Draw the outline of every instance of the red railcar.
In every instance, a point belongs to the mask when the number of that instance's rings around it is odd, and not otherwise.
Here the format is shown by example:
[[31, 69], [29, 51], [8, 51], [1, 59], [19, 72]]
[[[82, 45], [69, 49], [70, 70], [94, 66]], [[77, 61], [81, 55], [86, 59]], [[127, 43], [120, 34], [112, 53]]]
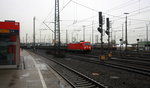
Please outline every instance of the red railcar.
[[20, 25], [19, 22], [11, 21], [7, 21], [3, 22], [0, 22], [0, 68], [15, 68], [19, 66], [20, 62], [20, 37], [19, 33], [20, 29]]
[[80, 42], [78, 43], [73, 43], [67, 44], [67, 50], [72, 51], [80, 51], [87, 52], [92, 50], [92, 46], [91, 46], [90, 42]]

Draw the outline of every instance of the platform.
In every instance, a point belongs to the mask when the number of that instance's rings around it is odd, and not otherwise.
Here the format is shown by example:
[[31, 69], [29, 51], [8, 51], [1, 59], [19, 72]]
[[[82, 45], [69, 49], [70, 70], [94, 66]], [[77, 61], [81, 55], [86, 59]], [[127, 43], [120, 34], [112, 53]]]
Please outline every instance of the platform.
[[[31, 53], [29, 53], [25, 50], [21, 50], [21, 64], [19, 69], [8, 69], [0, 70], [0, 88], [71, 88], [67, 83], [67, 82], [63, 80], [60, 76], [49, 67], [47, 67], [47, 65], [43, 63], [40, 65], [39, 65], [40, 63], [35, 56], [31, 55]], [[39, 57], [38, 59], [40, 59]]]

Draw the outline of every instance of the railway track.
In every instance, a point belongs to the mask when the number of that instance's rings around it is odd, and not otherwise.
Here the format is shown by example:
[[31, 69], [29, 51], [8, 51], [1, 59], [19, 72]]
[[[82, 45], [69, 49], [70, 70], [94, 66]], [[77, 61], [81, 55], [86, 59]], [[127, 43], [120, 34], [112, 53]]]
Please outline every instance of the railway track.
[[54, 70], [62, 77], [74, 88], [107, 88], [109, 87], [102, 85], [104, 84], [101, 84], [98, 82], [90, 78], [75, 70], [61, 63], [56, 61], [57, 60], [51, 59], [49, 57], [39, 54], [41, 56], [48, 59], [49, 60], [55, 63], [56, 65], [57, 63], [57, 68], [56, 68], [53, 66], [47, 63], [50, 67]]
[[[147, 66], [149, 70], [150, 68], [149, 69], [150, 66], [150, 59], [146, 59], [134, 57], [129, 57], [131, 58], [126, 57], [122, 58], [124, 57], [115, 57], [117, 58], [114, 57], [112, 58], [111, 59], [111, 60], [120, 62], [129, 63], [136, 65], [142, 66], [143, 68], [146, 67], [147, 69]], [[84, 54], [86, 55], [79, 54], [82, 56], [94, 58], [98, 58], [98, 56], [94, 55], [90, 55]]]
[[[130, 59], [132, 60], [128, 59], [123, 59], [115, 58], [111, 58], [111, 60], [122, 62], [134, 64], [140, 65], [145, 67], [150, 67], [150, 62], [146, 61], [139, 60], [133, 59], [135, 60]], [[150, 69], [150, 68], [149, 68], [149, 69]]]
[[[70, 55], [69, 57], [73, 57], [77, 59], [77, 57], [79, 61], [80, 60], [86, 61], [92, 63], [99, 64], [107, 66], [116, 68], [125, 70], [130, 71], [136, 73], [142, 74], [145, 75], [150, 76], [150, 74], [149, 65], [147, 68], [143, 67], [138, 67], [134, 65], [129, 64], [131, 65], [128, 64], [128, 63], [121, 64], [123, 63], [118, 63], [114, 62], [116, 63], [109, 61], [101, 61], [97, 59], [97, 56], [87, 55], [89, 56], [84, 55], [83, 57], [83, 55], [77, 56], [73, 55], [75, 56]], [[91, 58], [86, 58], [89, 57]]]
[[[117, 61], [130, 63], [139, 65], [148, 66], [149, 68], [150, 64], [150, 59], [139, 58], [135, 57], [129, 57], [131, 58], [126, 57], [122, 58], [124, 57], [115, 57], [117, 58], [113, 57], [115, 58], [111, 58], [111, 60]], [[98, 55], [94, 55], [82, 54], [76, 54], [78, 55], [88, 57], [94, 58], [98, 58]]]
[[[113, 55], [113, 57], [125, 58], [134, 59], [135, 58], [139, 60], [142, 58], [142, 61], [144, 59], [146, 61], [150, 61], [150, 58], [149, 60], [150, 56], [150, 52], [146, 52], [138, 51], [140, 52], [132, 51], [128, 51], [127, 54], [123, 51], [119, 52], [121, 51], [112, 51]], [[101, 50], [95, 49], [90, 53], [93, 55], [99, 55], [100, 51]], [[124, 57], [121, 56], [122, 54], [123, 56]]]
[[[133, 52], [129, 51], [131, 52], [127, 52], [127, 54], [124, 52], [113, 52], [114, 57], [118, 57], [119, 56], [121, 58], [130, 58], [131, 59], [136, 58], [140, 60], [140, 58], [144, 59], [145, 60], [149, 60], [150, 61], [149, 59], [150, 55], [150, 53], [146, 52], [148, 53], [140, 52]], [[121, 56], [122, 54], [123, 56], [124, 57]]]

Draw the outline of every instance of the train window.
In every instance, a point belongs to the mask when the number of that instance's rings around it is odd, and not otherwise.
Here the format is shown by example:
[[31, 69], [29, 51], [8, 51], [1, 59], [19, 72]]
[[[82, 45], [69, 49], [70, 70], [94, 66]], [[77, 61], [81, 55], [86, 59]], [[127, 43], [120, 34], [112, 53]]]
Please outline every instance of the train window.
[[84, 45], [90, 45], [90, 43], [84, 43]]

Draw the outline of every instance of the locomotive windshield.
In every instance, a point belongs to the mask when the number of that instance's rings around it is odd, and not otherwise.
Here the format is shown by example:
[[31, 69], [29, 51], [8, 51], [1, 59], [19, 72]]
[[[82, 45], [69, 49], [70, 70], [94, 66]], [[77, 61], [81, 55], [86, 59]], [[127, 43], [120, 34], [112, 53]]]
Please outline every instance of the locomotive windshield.
[[84, 43], [84, 45], [90, 45], [90, 43]]

